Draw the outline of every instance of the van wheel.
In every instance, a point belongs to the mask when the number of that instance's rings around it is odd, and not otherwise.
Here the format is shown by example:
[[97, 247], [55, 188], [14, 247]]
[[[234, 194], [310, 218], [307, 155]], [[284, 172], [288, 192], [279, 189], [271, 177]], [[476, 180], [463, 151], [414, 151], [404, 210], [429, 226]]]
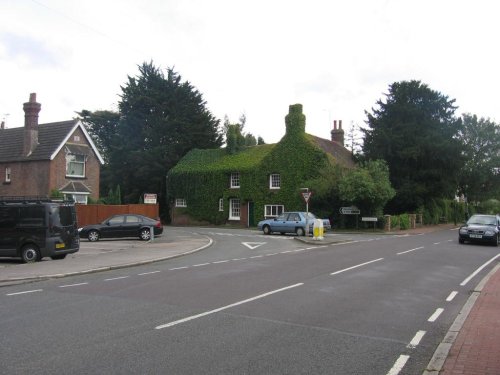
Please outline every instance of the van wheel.
[[150, 235], [150, 230], [147, 228], [142, 228], [139, 235], [140, 239], [145, 241], [150, 240], [151, 236]]
[[41, 260], [40, 252], [38, 248], [36, 246], [29, 244], [31, 245], [27, 245], [22, 248], [21, 255], [23, 262], [28, 263], [33, 263]]
[[98, 231], [94, 230], [91, 230], [88, 234], [88, 240], [92, 242], [98, 241], [100, 236]]
[[50, 258], [53, 260], [58, 260], [63, 259], [65, 258], [67, 254], [58, 254], [60, 255], [55, 255]]

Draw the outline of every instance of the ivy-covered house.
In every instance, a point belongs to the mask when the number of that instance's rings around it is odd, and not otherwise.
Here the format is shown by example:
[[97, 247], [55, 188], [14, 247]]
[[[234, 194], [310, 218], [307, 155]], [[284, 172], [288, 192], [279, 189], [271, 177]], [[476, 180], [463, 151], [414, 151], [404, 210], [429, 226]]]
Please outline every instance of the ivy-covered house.
[[227, 149], [192, 150], [167, 174], [167, 196], [171, 205], [171, 220], [173, 225], [200, 224], [221, 224], [232, 223], [244, 226], [254, 226], [259, 220], [276, 216], [286, 210], [304, 210], [305, 206], [300, 193], [305, 182], [319, 176], [320, 171], [328, 165], [338, 163], [347, 167], [355, 167], [351, 152], [344, 147], [344, 132], [341, 128], [341, 121], [331, 132], [331, 141], [305, 133], [305, 116], [302, 112], [302, 104], [290, 105], [288, 114], [285, 118], [286, 133], [278, 143], [247, 147], [233, 154], [228, 153]]

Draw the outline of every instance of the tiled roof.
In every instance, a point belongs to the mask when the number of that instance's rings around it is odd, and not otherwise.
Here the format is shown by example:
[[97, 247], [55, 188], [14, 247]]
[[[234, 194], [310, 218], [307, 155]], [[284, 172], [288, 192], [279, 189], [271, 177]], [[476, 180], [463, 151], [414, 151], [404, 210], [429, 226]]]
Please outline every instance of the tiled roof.
[[341, 164], [347, 167], [354, 167], [355, 165], [351, 152], [338, 142], [332, 141], [315, 136], [310, 135], [315, 143], [319, 146], [322, 150], [331, 155]]
[[91, 193], [91, 189], [84, 184], [84, 183], [77, 181], [71, 181], [59, 189], [61, 191], [67, 193], [71, 192], [74, 193]]
[[75, 125], [77, 124], [78, 120], [65, 121], [43, 124], [38, 125], [38, 144], [34, 151], [27, 157], [23, 156], [23, 141], [24, 127], [5, 129], [0, 129], [0, 162], [42, 160], [50, 160], [51, 156], [61, 145]]

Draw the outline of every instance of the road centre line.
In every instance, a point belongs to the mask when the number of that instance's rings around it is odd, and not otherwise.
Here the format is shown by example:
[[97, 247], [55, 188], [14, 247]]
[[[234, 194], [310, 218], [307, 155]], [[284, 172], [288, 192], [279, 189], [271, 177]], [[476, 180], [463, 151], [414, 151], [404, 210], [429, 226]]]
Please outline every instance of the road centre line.
[[201, 264], [196, 264], [191, 267], [198, 267], [208, 265], [211, 263], [203, 263]]
[[62, 285], [58, 287], [60, 288], [65, 288], [79, 286], [86, 285], [90, 284], [87, 282], [84, 282], [80, 283], [72, 284]]
[[405, 355], [400, 355], [400, 356], [393, 366], [387, 374], [388, 375], [396, 375], [400, 373], [403, 368], [410, 357], [411, 356]]
[[429, 317], [428, 322], [435, 322], [442, 313], [444, 310], [443, 308], [439, 308]]
[[104, 279], [104, 281], [112, 281], [122, 279], [128, 278], [131, 276], [122, 276], [120, 277], [111, 278], [107, 279]]
[[212, 262], [212, 264], [216, 264], [225, 263], [229, 262], [231, 260], [220, 260], [222, 261], [218, 261]]
[[338, 271], [332, 273], [329, 275], [334, 275], [342, 273], [356, 268], [361, 267], [368, 264], [383, 260], [385, 258], [380, 258], [370, 261], [357, 265], [351, 267]]
[[190, 267], [187, 266], [182, 266], [184, 267], [178, 267], [169, 269], [169, 271], [182, 269], [186, 269]]
[[261, 294], [238, 302], [228, 305], [212, 310], [188, 317], [155, 327], [155, 329], [162, 329], [167, 328], [199, 318], [219, 312], [236, 306], [251, 302], [268, 296], [274, 294], [287, 290], [300, 286], [304, 285], [304, 283], [298, 283], [293, 285], [292, 285]]
[[407, 348], [413, 349], [417, 347], [425, 334], [426, 334], [426, 331], [418, 331], [410, 342], [407, 346]]
[[452, 291], [454, 292], [451, 292], [449, 296], [446, 299], [447, 302], [451, 302], [455, 297], [458, 293], [457, 291]]
[[20, 295], [25, 294], [39, 292], [43, 291], [42, 289], [38, 289], [36, 290], [32, 290], [20, 292], [18, 292], [6, 294], [8, 296]]
[[397, 253], [397, 255], [400, 255], [411, 252], [422, 249], [425, 247], [421, 246], [423, 247], [419, 247], [405, 251]]
[[250, 259], [259, 258], [263, 257], [263, 255], [258, 255], [254, 256], [251, 256]]
[[492, 262], [497, 258], [500, 257], [500, 254], [497, 254], [497, 255], [485, 263], [481, 266], [468, 277], [460, 284], [460, 286], [464, 286], [474, 277], [484, 268]]
[[158, 271], [154, 271], [142, 273], [138, 274], [138, 276], [148, 275], [158, 273], [162, 271], [156, 270]]

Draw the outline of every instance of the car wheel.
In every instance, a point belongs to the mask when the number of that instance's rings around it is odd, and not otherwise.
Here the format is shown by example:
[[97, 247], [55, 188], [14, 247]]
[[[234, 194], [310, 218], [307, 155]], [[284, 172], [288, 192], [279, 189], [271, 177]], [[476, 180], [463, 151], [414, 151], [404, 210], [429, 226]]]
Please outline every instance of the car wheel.
[[271, 229], [269, 225], [265, 225], [263, 228], [263, 232], [266, 236], [267, 235], [271, 234]]
[[465, 241], [463, 240], [465, 239], [459, 238], [459, 242], [460, 244], [464, 244]]
[[296, 234], [299, 236], [303, 236], [305, 235], [305, 231], [302, 227], [298, 227], [297, 229], [296, 227]]
[[39, 249], [34, 245], [29, 244], [23, 247], [22, 252], [21, 250], [21, 255], [23, 262], [28, 263], [33, 263], [41, 260], [41, 257]]
[[90, 242], [94, 242], [99, 240], [100, 236], [98, 231], [94, 230], [91, 230], [88, 234], [88, 239]]
[[63, 259], [65, 258], [67, 254], [58, 254], [60, 255], [55, 255], [50, 258], [53, 260], [58, 260]]
[[145, 241], [150, 240], [151, 236], [150, 233], [150, 229], [146, 228], [142, 228], [139, 235], [140, 239]]

